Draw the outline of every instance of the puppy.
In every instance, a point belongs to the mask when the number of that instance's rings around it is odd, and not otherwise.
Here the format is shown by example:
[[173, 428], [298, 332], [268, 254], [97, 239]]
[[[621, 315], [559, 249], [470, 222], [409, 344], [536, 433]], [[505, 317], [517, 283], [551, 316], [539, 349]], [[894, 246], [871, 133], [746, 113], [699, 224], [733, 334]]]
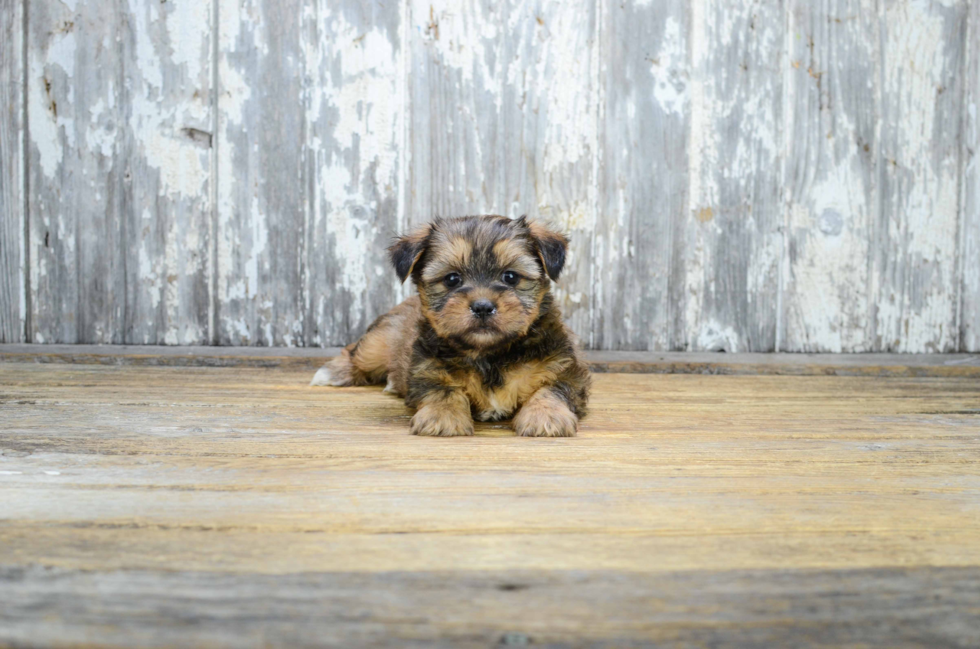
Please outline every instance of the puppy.
[[524, 217], [514, 220], [501, 216], [473, 216], [437, 220], [397, 240], [387, 251], [401, 281], [410, 277], [419, 292], [376, 320], [362, 337], [318, 371], [311, 384], [341, 386], [388, 383], [385, 390], [403, 397], [408, 406], [417, 409], [411, 421], [411, 434], [431, 436], [473, 435], [473, 420], [496, 421], [513, 417], [513, 428], [519, 436], [550, 437], [574, 436], [586, 408], [590, 384], [589, 371], [579, 356], [550, 291], [551, 281], [557, 279], [564, 265], [568, 239]]

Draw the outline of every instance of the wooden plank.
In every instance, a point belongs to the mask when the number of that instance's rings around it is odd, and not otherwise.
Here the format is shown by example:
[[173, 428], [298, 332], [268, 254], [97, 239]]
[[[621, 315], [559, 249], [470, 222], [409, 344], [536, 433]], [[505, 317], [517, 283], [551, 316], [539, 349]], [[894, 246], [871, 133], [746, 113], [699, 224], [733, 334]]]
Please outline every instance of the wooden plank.
[[200, 344], [207, 341], [209, 192], [210, 142], [210, 3], [163, 3], [147, 0], [125, 5], [87, 0], [70, 5], [48, 0], [30, 4], [28, 47], [29, 167], [31, 189], [31, 259], [33, 339], [39, 342], [67, 342]]
[[346, 345], [359, 337], [376, 317], [388, 311], [397, 302], [397, 279], [387, 260], [385, 249], [399, 232], [399, 203], [402, 194], [399, 146], [405, 126], [403, 52], [403, 28], [398, 4], [376, 0], [369, 2], [318, 1], [303, 36], [305, 50], [314, 54], [306, 62], [309, 87], [303, 89], [310, 142], [306, 153], [307, 175], [315, 179], [307, 223], [306, 292], [309, 300], [303, 345]]
[[400, 16], [397, 4], [320, 1], [313, 4], [223, 0], [219, 9], [220, 30], [219, 183], [217, 262], [218, 286], [218, 345], [299, 345], [346, 344], [356, 338], [376, 316], [393, 306], [396, 282], [386, 263], [384, 248], [397, 231], [399, 185], [397, 140], [402, 118], [399, 96]]
[[126, 644], [246, 644], [274, 637], [290, 644], [401, 642], [483, 643], [510, 632], [548, 643], [802, 645], [975, 645], [980, 556], [977, 478], [980, 384], [975, 378], [750, 377], [597, 375], [592, 407], [577, 439], [543, 440], [516, 439], [504, 424], [479, 424], [474, 438], [424, 439], [407, 435], [408, 409], [378, 388], [310, 389], [306, 370], [109, 367], [5, 363], [0, 366], [0, 487], [0, 543], [4, 549], [0, 605], [0, 642], [74, 640]]
[[919, 4], [889, 1], [881, 4], [882, 51], [880, 173], [881, 206], [874, 233], [875, 346], [880, 351], [944, 352], [956, 350], [959, 344], [956, 318], [958, 265], [956, 259], [960, 171], [961, 109], [964, 90], [963, 67], [968, 3]]
[[[593, 372], [618, 373], [819, 376], [946, 377], [980, 377], [980, 356], [965, 354], [784, 354], [761, 353], [723, 354], [705, 352], [633, 352], [592, 350], [584, 353]], [[0, 362], [62, 363], [112, 365], [207, 367], [276, 367], [314, 370], [339, 353], [340, 348], [292, 348], [58, 345], [0, 344]]]
[[495, 213], [516, 217], [525, 214], [555, 223], [569, 234], [572, 241], [565, 272], [556, 285], [557, 300], [573, 329], [588, 345], [591, 331], [592, 252], [594, 225], [594, 155], [596, 151], [595, 48], [595, 3], [578, 0], [573, 2], [513, 0], [501, 3], [412, 2], [409, 44], [412, 62], [410, 135], [409, 198], [406, 219], [412, 225], [437, 216]]
[[303, 90], [306, 83], [304, 25], [299, 0], [275, 3], [258, 0], [218, 0], [218, 70], [219, 74], [216, 256], [215, 343], [226, 345], [289, 345], [304, 340], [305, 300], [303, 280], [306, 271], [307, 211], [311, 183], [305, 153], [311, 135], [307, 130]]
[[683, 311], [674, 307], [684, 299], [683, 224], [688, 217], [688, 133], [690, 112], [688, 99], [690, 14], [687, 1], [653, 3], [603, 3], [600, 36], [603, 85], [601, 91], [599, 142], [600, 153], [595, 255], [596, 279], [594, 287], [595, 321], [594, 347], [600, 349], [664, 350], [683, 347], [686, 336]]
[[980, 166], [977, 161], [977, 154], [980, 150], [980, 60], [980, 3], [970, 3], [967, 24], [968, 29], [965, 80], [963, 145], [962, 149], [963, 201], [960, 216], [960, 244], [958, 252], [959, 273], [961, 280], [958, 323], [960, 340], [959, 351], [980, 351], [980, 273], [976, 259], [980, 261]]
[[7, 595], [0, 606], [0, 643], [52, 645], [88, 638], [115, 646], [192, 644], [249, 646], [266, 637], [288, 645], [475, 647], [502, 645], [561, 646], [662, 646], [817, 647], [976, 646], [980, 641], [977, 613], [980, 572], [977, 568], [884, 568], [857, 570], [682, 572], [642, 575], [613, 571], [562, 572], [520, 571], [361, 574], [348, 572], [280, 575], [140, 571], [86, 572], [31, 566], [0, 571], [0, 584]]
[[684, 349], [733, 352], [772, 351], [775, 347], [777, 330], [780, 262], [783, 248], [782, 226], [781, 163], [785, 18], [781, 2], [743, 3], [736, 5], [720, 0], [699, 0], [690, 4], [692, 27], [691, 38], [692, 76], [690, 85], [691, 127], [689, 158], [689, 213], [683, 222], [684, 240], [685, 289], [680, 307], [685, 310], [686, 334]]
[[879, 77], [881, 60], [877, 38], [868, 38], [879, 26], [876, 4], [868, 0], [825, 0], [818, 2], [793, 2], [788, 6], [790, 51], [786, 141], [787, 250], [782, 348], [788, 351], [827, 352], [868, 352], [875, 348], [871, 319], [872, 299], [870, 288], [873, 231], [879, 208], [878, 185], [877, 132], [880, 115], [875, 80]]
[[0, 259], [0, 344], [24, 341], [26, 309], [24, 244], [25, 213], [24, 208], [24, 165], [23, 126], [24, 104], [23, 90], [24, 72], [23, 40], [24, 28], [24, 3], [19, 0], [0, 0], [0, 162]]

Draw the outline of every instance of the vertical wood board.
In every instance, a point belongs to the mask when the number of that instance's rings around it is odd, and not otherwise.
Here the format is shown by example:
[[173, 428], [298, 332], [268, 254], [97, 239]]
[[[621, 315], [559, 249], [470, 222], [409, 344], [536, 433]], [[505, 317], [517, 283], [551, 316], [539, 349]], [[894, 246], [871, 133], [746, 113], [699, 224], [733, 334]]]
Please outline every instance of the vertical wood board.
[[23, 55], [24, 7], [21, 0], [0, 0], [0, 343], [23, 342], [25, 331], [26, 304], [24, 256], [24, 201], [23, 92], [24, 64]]
[[305, 303], [303, 288], [306, 254], [306, 213], [310, 182], [304, 165], [307, 134], [303, 97], [304, 69], [302, 2], [296, 0], [274, 3], [263, 0], [218, 0], [218, 67], [219, 71], [216, 258], [216, 345], [297, 345], [305, 341]]
[[963, 62], [968, 2], [916, 3], [890, 1], [880, 4], [882, 40], [880, 178], [881, 203], [872, 246], [875, 256], [873, 284], [875, 291], [875, 349], [880, 351], [919, 352], [954, 352], [959, 343], [956, 318], [959, 272], [956, 258], [960, 193], [961, 111], [964, 89]]
[[402, 62], [404, 37], [398, 5], [377, 0], [362, 3], [318, 0], [312, 16], [306, 13], [305, 48], [307, 54], [304, 95], [308, 136], [305, 173], [311, 180], [307, 222], [307, 251], [305, 290], [308, 296], [306, 344], [328, 346], [352, 343], [376, 317], [388, 311], [397, 301], [397, 277], [387, 261], [386, 248], [398, 233], [401, 192], [399, 145], [405, 120]]
[[217, 343], [241, 345], [330, 345], [350, 342], [378, 315], [393, 306], [395, 283], [385, 261], [384, 248], [397, 231], [398, 197], [398, 129], [402, 123], [398, 89], [399, 15], [398, 6], [324, 1], [308, 3], [222, 0], [219, 10], [220, 52], [219, 142]]
[[210, 123], [210, 3], [108, 2], [83, 1], [73, 5], [45, 0], [30, 4], [28, 81], [31, 267], [34, 337], [37, 342], [74, 342], [197, 344], [207, 341], [207, 312], [209, 300], [207, 276], [209, 207]]
[[980, 168], [977, 157], [980, 152], [980, 73], [980, 3], [972, 2], [970, 6], [967, 21], [968, 30], [966, 66], [965, 72], [964, 127], [961, 165], [963, 176], [963, 202], [960, 213], [960, 241], [959, 254], [960, 292], [959, 318], [960, 352], [980, 352]]
[[876, 3], [869, 0], [825, 0], [809, 2], [795, 0], [788, 5], [789, 31], [789, 54], [786, 138], [786, 232], [783, 351], [807, 352], [871, 351], [874, 347], [870, 319], [872, 298], [870, 290], [873, 225], [878, 213], [878, 97], [876, 80], [880, 73], [880, 54], [876, 34], [878, 25]]
[[684, 309], [686, 324], [685, 349], [712, 351], [773, 351], [776, 340], [781, 263], [783, 252], [781, 174], [784, 87], [783, 79], [785, 23], [782, 3], [772, 0], [734, 5], [723, 0], [697, 0], [692, 3], [689, 174], [689, 214], [676, 226], [684, 229], [685, 289], [677, 308]]
[[602, 3], [600, 44], [601, 74], [599, 124], [598, 204], [595, 237], [594, 346], [603, 349], [640, 349], [663, 350], [682, 345], [685, 338], [683, 312], [674, 307], [683, 300], [684, 275], [682, 225], [688, 217], [689, 56], [690, 13], [686, 1], [645, 4]]

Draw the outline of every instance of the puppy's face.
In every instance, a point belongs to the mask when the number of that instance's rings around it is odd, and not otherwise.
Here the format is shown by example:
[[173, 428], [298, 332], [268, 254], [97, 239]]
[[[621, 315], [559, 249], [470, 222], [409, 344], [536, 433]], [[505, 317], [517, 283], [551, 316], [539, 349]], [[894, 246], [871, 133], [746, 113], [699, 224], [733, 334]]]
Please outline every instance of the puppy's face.
[[525, 335], [540, 313], [540, 305], [550, 287], [550, 279], [557, 279], [564, 262], [567, 240], [561, 235], [523, 218], [514, 220], [499, 216], [441, 219], [399, 240], [389, 249], [393, 263], [402, 280], [411, 275], [418, 289], [425, 317], [439, 336], [475, 349], [484, 349]]

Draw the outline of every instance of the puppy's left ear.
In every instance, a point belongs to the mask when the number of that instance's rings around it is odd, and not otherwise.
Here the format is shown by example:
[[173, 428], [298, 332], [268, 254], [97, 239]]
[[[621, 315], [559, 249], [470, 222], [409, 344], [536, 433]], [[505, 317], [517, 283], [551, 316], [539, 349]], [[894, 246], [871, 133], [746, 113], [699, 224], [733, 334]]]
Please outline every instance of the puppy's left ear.
[[411, 233], [400, 237], [388, 248], [389, 258], [401, 281], [404, 282], [411, 274], [415, 266], [428, 244], [432, 226], [426, 225]]
[[564, 266], [567, 252], [568, 240], [564, 235], [546, 226], [534, 221], [529, 221], [525, 215], [517, 219], [517, 224], [528, 229], [531, 238], [535, 245], [539, 257], [550, 280], [557, 280]]

